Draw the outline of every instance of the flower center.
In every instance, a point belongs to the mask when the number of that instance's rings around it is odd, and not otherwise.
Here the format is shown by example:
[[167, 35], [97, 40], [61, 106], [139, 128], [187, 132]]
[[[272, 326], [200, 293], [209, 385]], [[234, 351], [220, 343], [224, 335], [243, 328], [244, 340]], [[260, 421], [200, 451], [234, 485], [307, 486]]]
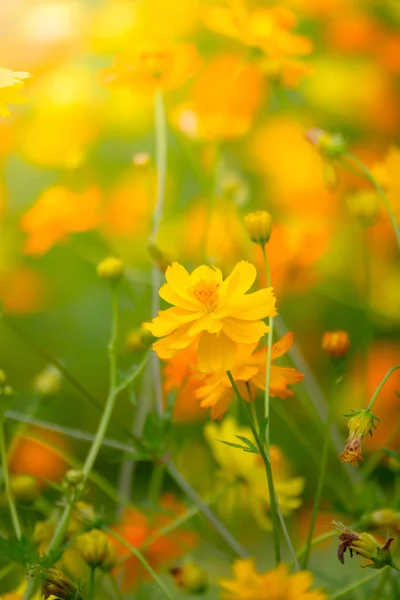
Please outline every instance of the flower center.
[[212, 312], [216, 307], [218, 300], [218, 296], [217, 292], [219, 285], [217, 282], [200, 280], [191, 288], [191, 292], [195, 297], [205, 308], [207, 312]]

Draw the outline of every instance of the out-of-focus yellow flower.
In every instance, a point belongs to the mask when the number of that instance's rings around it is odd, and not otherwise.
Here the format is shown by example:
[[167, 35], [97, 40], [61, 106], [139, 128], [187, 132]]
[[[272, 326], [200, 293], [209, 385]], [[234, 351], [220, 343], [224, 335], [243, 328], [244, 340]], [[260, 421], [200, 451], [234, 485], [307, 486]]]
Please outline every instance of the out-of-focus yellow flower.
[[34, 391], [38, 394], [45, 397], [54, 396], [60, 391], [61, 387], [62, 380], [62, 376], [60, 372], [56, 367], [52, 365], [48, 365], [45, 369], [38, 373], [34, 379], [33, 384]]
[[244, 2], [239, 0], [234, 2], [230, 2], [228, 7], [213, 6], [206, 9], [204, 18], [207, 26], [218, 33], [231, 37], [254, 49], [261, 51], [262, 55], [259, 59], [259, 63], [264, 72], [273, 79], [277, 79], [286, 87], [295, 87], [303, 75], [309, 71], [309, 67], [295, 58], [309, 54], [313, 47], [312, 43], [308, 38], [292, 33], [296, 23], [295, 15], [287, 8], [280, 6], [248, 12]]
[[[236, 484], [234, 489], [224, 495], [222, 509], [226, 515], [240, 503], [241, 510], [246, 509], [250, 511], [259, 525], [267, 530], [271, 530], [271, 521], [269, 517], [270, 501], [268, 489], [265, 478], [265, 469], [261, 457], [255, 454], [237, 450], [221, 442], [238, 443], [237, 435], [252, 439], [252, 434], [250, 428], [239, 426], [231, 417], [226, 417], [220, 424], [209, 423], [205, 426], [204, 433], [215, 459], [220, 467], [220, 476], [225, 483], [229, 482]], [[276, 492], [281, 510], [284, 515], [289, 515], [302, 504], [300, 496], [304, 487], [304, 480], [299, 477], [292, 477], [284, 456], [278, 446], [272, 445], [270, 454]]]
[[76, 543], [86, 563], [92, 568], [99, 568], [103, 570], [109, 570], [115, 565], [117, 558], [115, 547], [112, 545], [108, 535], [104, 532], [99, 530], [94, 529], [78, 536]]
[[372, 190], [368, 190], [360, 190], [350, 195], [346, 200], [347, 207], [350, 213], [356, 217], [360, 222], [362, 224], [366, 226], [373, 225], [377, 220], [380, 213], [381, 201], [376, 191]]
[[179, 87], [197, 71], [200, 65], [200, 59], [194, 44], [184, 43], [174, 45], [161, 39], [145, 39], [137, 41], [134, 46], [118, 57], [114, 65], [103, 70], [101, 76], [102, 83], [107, 87], [112, 88], [122, 86], [143, 93], [153, 93], [158, 90], [170, 90]]
[[161, 298], [175, 306], [159, 313], [152, 322], [144, 324], [155, 337], [164, 338], [154, 343], [153, 348], [160, 358], [167, 359], [173, 357], [185, 348], [197, 342], [197, 362], [199, 370], [205, 372], [231, 369], [234, 364], [235, 354], [240, 344], [256, 344], [268, 330], [268, 326], [261, 320], [267, 316], [272, 317], [276, 314], [274, 296], [271, 287], [249, 294], [245, 294], [256, 280], [256, 267], [245, 261], [238, 263], [231, 274], [224, 281], [220, 269], [204, 265], [196, 268], [190, 275], [183, 266], [175, 262], [166, 271], [166, 282], [159, 291]]
[[32, 208], [22, 217], [21, 227], [28, 235], [25, 245], [25, 253], [35, 255], [42, 255], [57, 243], [66, 241], [70, 234], [89, 230], [94, 228], [99, 220], [100, 190], [96, 187], [91, 187], [82, 192], [75, 192], [62, 186], [53, 186], [46, 189], [40, 196]]
[[[231, 371], [243, 398], [249, 401], [247, 384], [253, 399], [258, 389], [265, 390], [266, 380], [267, 347], [251, 354], [253, 347], [243, 346], [236, 355], [236, 362]], [[211, 407], [211, 415], [212, 419], [220, 418], [224, 415], [235, 395], [226, 372], [221, 371], [206, 375], [203, 384], [198, 390], [196, 394], [201, 403], [201, 407]], [[272, 364], [270, 374], [270, 396], [284, 398], [293, 396], [293, 391], [286, 386], [301, 382], [305, 375], [292, 368], [282, 367]], [[293, 334], [289, 333], [272, 346], [271, 362], [285, 354], [293, 344]]]
[[350, 342], [348, 332], [340, 330], [334, 331], [326, 331], [323, 336], [322, 343], [322, 349], [330, 356], [334, 358], [338, 358], [343, 357], [347, 354], [350, 347]]
[[18, 105], [27, 102], [27, 99], [20, 93], [24, 85], [24, 80], [32, 76], [27, 72], [15, 72], [8, 69], [0, 68], [0, 116], [10, 116], [10, 111], [6, 105]]
[[[14, 590], [10, 592], [1, 595], [1, 600], [23, 600], [24, 596], [28, 583], [27, 578]], [[40, 590], [33, 596], [33, 600], [42, 600], [42, 594]]]
[[220, 579], [219, 584], [221, 588], [220, 600], [250, 600], [254, 599], [261, 600], [328, 600], [328, 596], [320, 589], [310, 590], [313, 583], [313, 574], [309, 571], [302, 571], [291, 574], [286, 565], [282, 563], [273, 569], [262, 574], [257, 571], [254, 559], [237, 559], [233, 565], [233, 579]]
[[187, 100], [176, 108], [173, 114], [173, 119], [177, 128], [190, 138], [211, 140], [236, 138], [246, 133], [252, 124], [258, 109], [263, 99], [265, 86], [261, 72], [256, 66], [245, 62], [243, 57], [229, 54], [223, 54], [215, 57], [207, 63], [197, 76]]

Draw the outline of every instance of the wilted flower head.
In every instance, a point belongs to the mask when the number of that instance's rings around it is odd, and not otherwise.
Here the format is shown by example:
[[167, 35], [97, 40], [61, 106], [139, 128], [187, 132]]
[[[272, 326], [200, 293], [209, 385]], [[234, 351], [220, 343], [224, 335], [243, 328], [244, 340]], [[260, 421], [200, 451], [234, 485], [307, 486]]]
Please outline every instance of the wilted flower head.
[[0, 116], [6, 117], [10, 115], [10, 112], [7, 106], [8, 104], [17, 105], [27, 102], [27, 99], [20, 93], [24, 85], [24, 80], [32, 76], [27, 72], [15, 72], [8, 69], [0, 68]]
[[164, 338], [154, 343], [153, 348], [160, 358], [169, 359], [192, 344], [197, 343], [197, 361], [199, 370], [205, 372], [221, 370], [225, 371], [233, 367], [238, 346], [242, 344], [255, 344], [269, 330], [262, 318], [276, 316], [275, 299], [271, 288], [260, 290], [250, 294], [246, 294], [256, 278], [256, 268], [249, 263], [243, 261], [238, 263], [231, 274], [224, 281], [220, 269], [204, 265], [197, 268], [190, 274], [179, 264], [175, 262], [166, 271], [166, 282], [160, 289], [160, 297], [175, 306], [159, 313], [152, 322], [144, 324], [155, 337]]
[[339, 561], [344, 565], [344, 555], [348, 549], [351, 557], [353, 557], [353, 552], [371, 561], [371, 563], [367, 563], [364, 567], [370, 567], [376, 569], [380, 569], [388, 565], [392, 565], [392, 560], [389, 548], [394, 539], [390, 537], [382, 547], [371, 534], [363, 532], [361, 533], [354, 532], [348, 529], [341, 523], [333, 522], [340, 533], [339, 538], [340, 542], [337, 553]]
[[368, 409], [355, 412], [348, 422], [349, 434], [345, 448], [340, 457], [342, 461], [358, 466], [358, 462], [363, 460], [362, 453], [362, 442], [369, 432], [372, 437], [372, 429], [376, 428], [374, 424], [375, 420], [380, 420]]

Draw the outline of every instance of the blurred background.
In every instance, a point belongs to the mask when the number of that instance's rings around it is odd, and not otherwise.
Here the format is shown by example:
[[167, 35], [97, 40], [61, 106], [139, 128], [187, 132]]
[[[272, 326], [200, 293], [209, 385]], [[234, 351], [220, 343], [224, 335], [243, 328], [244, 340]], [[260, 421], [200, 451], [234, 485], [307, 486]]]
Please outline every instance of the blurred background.
[[[267, 249], [282, 331], [293, 331], [298, 348], [312, 372], [305, 377], [328, 399], [332, 383], [331, 365], [319, 346], [324, 330], [342, 329], [349, 332], [351, 349], [337, 407], [337, 424], [343, 439], [346, 435], [346, 413], [365, 406], [384, 374], [400, 360], [400, 265], [396, 238], [384, 208], [370, 183], [355, 173], [323, 158], [304, 135], [311, 128], [342, 133], [352, 151], [368, 166], [384, 186], [398, 222], [400, 218], [400, 6], [397, 0], [286, 0], [276, 3], [248, 1], [244, 15], [236, 2], [217, 3], [204, 0], [109, 0], [51, 1], [18, 0], [0, 5], [0, 67], [32, 73], [23, 86], [28, 103], [11, 107], [11, 117], [0, 119], [0, 296], [4, 318], [0, 325], [0, 364], [17, 394], [11, 410], [54, 425], [56, 431], [29, 427], [13, 438], [10, 471], [37, 475], [50, 502], [55, 493], [43, 480], [59, 482], [69, 463], [53, 448], [60, 448], [69, 456], [84, 459], [87, 443], [64, 434], [63, 427], [94, 433], [108, 389], [107, 349], [111, 307], [108, 289], [96, 276], [96, 264], [110, 253], [123, 257], [127, 272], [120, 291], [121, 329], [117, 355], [122, 373], [139, 363], [150, 342], [139, 329], [151, 316], [151, 269], [177, 260], [190, 270], [200, 264], [216, 264], [226, 276], [240, 259], [255, 263], [263, 286], [261, 253], [246, 235], [242, 216], [253, 210], [268, 210], [273, 216], [273, 233]], [[305, 542], [318, 467], [296, 431], [306, 436], [312, 448], [320, 452], [322, 431], [303, 384], [297, 385], [294, 398], [273, 400], [271, 430], [272, 442], [279, 445], [289, 472], [305, 481], [301, 504], [288, 520], [297, 544]], [[155, 248], [148, 249], [156, 192], [154, 86], [118, 71], [119, 56], [131, 55], [150, 40], [162, 45], [173, 74], [162, 83], [167, 122], [168, 162], [164, 213]], [[220, 483], [219, 467], [203, 430], [210, 417], [190, 392], [175, 404], [172, 450], [180, 470], [203, 498], [211, 494]], [[400, 405], [394, 391], [400, 390], [400, 376], [395, 373], [381, 392], [374, 409], [382, 423], [366, 445], [366, 454], [378, 451], [375, 474], [354, 495], [354, 514], [388, 503], [397, 468], [381, 452], [382, 448], [400, 449]], [[123, 442], [129, 439], [142, 395], [153, 394], [147, 367], [133, 393], [121, 395], [107, 437]], [[227, 574], [229, 561], [215, 533], [198, 517], [188, 526], [202, 542], [190, 541], [191, 552], [212, 571]], [[265, 533], [238, 502], [228, 511], [227, 502], [214, 508], [247, 546], [260, 553]], [[261, 10], [273, 10], [277, 55], [269, 55], [246, 38]], [[126, 473], [119, 449], [104, 448], [95, 468], [120, 490]], [[125, 491], [143, 511], [153, 466], [145, 461], [136, 465], [134, 485]], [[335, 560], [333, 546], [314, 560], [319, 582], [328, 587], [351, 576], [351, 564], [326, 574], [323, 561]], [[95, 485], [89, 496], [112, 519], [120, 518], [120, 507]], [[97, 407], [67, 379], [46, 368], [55, 359], [98, 401]], [[318, 533], [342, 508], [327, 492]], [[174, 483], [165, 477], [164, 489], [181, 497]], [[9, 435], [18, 433], [18, 420], [8, 419]], [[332, 450], [332, 477], [341, 470]]]

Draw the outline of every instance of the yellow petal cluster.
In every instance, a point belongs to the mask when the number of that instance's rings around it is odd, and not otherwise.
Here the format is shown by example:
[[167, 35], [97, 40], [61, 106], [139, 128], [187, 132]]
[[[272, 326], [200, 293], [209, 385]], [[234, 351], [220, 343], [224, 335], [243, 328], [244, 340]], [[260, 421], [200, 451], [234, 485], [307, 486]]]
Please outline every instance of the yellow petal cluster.
[[253, 559], [239, 559], [233, 563], [233, 579], [221, 579], [219, 583], [221, 589], [220, 600], [327, 600], [328, 596], [320, 589], [310, 590], [313, 583], [313, 577], [310, 571], [301, 571], [291, 574], [286, 565], [281, 563], [275, 568], [264, 573], [258, 573]]
[[[230, 493], [224, 493], [222, 508], [224, 514], [233, 511], [239, 502], [242, 510], [246, 510], [252, 514], [258, 525], [266, 530], [271, 530], [271, 522], [269, 516], [270, 501], [268, 488], [265, 484], [265, 468], [259, 455], [242, 451], [225, 444], [221, 441], [238, 444], [242, 443], [236, 436], [246, 437], [249, 441], [253, 439], [250, 428], [239, 426], [231, 417], [226, 417], [220, 424], [208, 423], [203, 431], [214, 457], [219, 466], [221, 478], [226, 482], [237, 483]], [[281, 510], [283, 515], [289, 515], [302, 504], [300, 496], [304, 487], [304, 480], [299, 477], [291, 477], [290, 469], [279, 447], [272, 444], [270, 451], [275, 488]]]
[[197, 344], [197, 365], [201, 372], [226, 371], [234, 366], [236, 354], [241, 344], [256, 344], [264, 334], [268, 332], [268, 327], [261, 319], [276, 316], [275, 299], [271, 287], [250, 294], [246, 293], [255, 281], [257, 271], [253, 265], [245, 261], [240, 261], [230, 275], [224, 280], [221, 271], [214, 267], [204, 265], [196, 268], [190, 275], [183, 266], [175, 262], [166, 271], [166, 283], [160, 288], [159, 295], [167, 302], [175, 306], [159, 313], [152, 322], [144, 324], [155, 337], [163, 338], [154, 344], [153, 348], [161, 359], [167, 359], [176, 355], [182, 350], [193, 344]]

